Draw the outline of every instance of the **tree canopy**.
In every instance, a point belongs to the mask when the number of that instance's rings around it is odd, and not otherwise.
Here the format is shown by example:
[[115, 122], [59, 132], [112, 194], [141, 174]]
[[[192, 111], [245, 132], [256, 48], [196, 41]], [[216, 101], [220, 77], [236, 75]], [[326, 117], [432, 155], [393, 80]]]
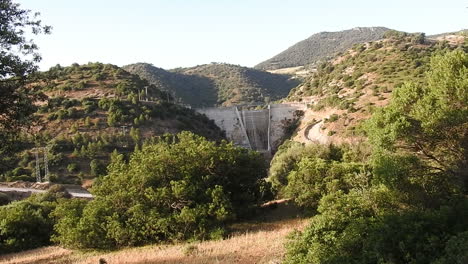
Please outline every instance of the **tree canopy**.
[[145, 144], [131, 156], [127, 163], [121, 155], [113, 155], [112, 161], [108, 168], [109, 172], [107, 176], [102, 177], [93, 189], [95, 199], [86, 205], [75, 202], [61, 204], [54, 213], [59, 222], [55, 227], [58, 235], [54, 239], [64, 245], [88, 248], [111, 248], [171, 240], [219, 238], [225, 233], [224, 224], [248, 215], [264, 198], [266, 169], [264, 160], [258, 153], [239, 148], [225, 142], [217, 144], [188, 132], [183, 132], [175, 136], [167, 136]]
[[[407, 83], [395, 91], [390, 105], [376, 112], [368, 124], [369, 137], [377, 152], [386, 153], [386, 157], [400, 155], [413, 156], [419, 158], [419, 165], [426, 176], [426, 187], [440, 188], [447, 181], [467, 192], [468, 186], [468, 54], [460, 48], [454, 51], [434, 56], [431, 62], [431, 70], [426, 74], [426, 85], [416, 85], [412, 83]], [[391, 155], [395, 150], [399, 150], [398, 154]]]
[[[352, 175], [343, 179], [354, 179], [357, 185], [351, 184], [333, 191], [312, 192], [312, 198], [319, 199], [317, 212], [304, 232], [297, 232], [287, 246], [288, 251], [285, 263], [465, 263], [468, 257], [466, 253], [468, 225], [466, 221], [468, 209], [467, 191], [468, 145], [468, 56], [465, 51], [459, 49], [442, 53], [432, 57], [430, 70], [423, 85], [407, 83], [394, 91], [391, 103], [374, 114], [365, 127], [373, 149], [368, 164], [370, 168], [369, 173]], [[319, 171], [328, 165], [316, 157], [314, 167], [310, 159], [301, 161], [295, 170], [290, 174], [303, 183], [317, 175], [324, 179], [334, 171], [328, 167], [325, 174]], [[320, 187], [320, 182], [313, 181], [312, 187]], [[302, 198], [303, 191], [294, 198]], [[360, 182], [358, 176], [365, 178]]]
[[23, 87], [26, 76], [35, 72], [38, 69], [36, 63], [40, 61], [41, 57], [38, 53], [38, 47], [33, 41], [27, 39], [27, 33], [35, 34], [48, 33], [52, 30], [50, 26], [43, 26], [41, 22], [38, 18], [39, 13], [31, 14], [30, 10], [21, 9], [20, 5], [9, 0], [0, 0], [0, 7], [0, 79], [0, 129], [8, 129], [15, 128], [24, 124], [29, 119], [30, 115], [34, 110], [31, 103], [35, 96], [34, 91]]

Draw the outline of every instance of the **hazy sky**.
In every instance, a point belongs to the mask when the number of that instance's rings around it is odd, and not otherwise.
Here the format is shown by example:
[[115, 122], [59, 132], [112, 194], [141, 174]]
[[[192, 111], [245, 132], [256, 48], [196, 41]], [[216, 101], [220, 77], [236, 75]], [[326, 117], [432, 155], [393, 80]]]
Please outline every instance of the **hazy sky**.
[[409, 32], [423, 32], [430, 34], [461, 30], [468, 27], [468, 0], [394, 0], [390, 1], [366, 0], [345, 1], [341, 0], [144, 0], [13, 0], [20, 3], [23, 8], [41, 12], [41, 20], [54, 28], [51, 35], [36, 37], [43, 59], [40, 65], [43, 71], [58, 63], [64, 66], [74, 63], [101, 62], [122, 65], [138, 62], [147, 62], [166, 69], [190, 66], [213, 62], [224, 62], [246, 66], [252, 66], [273, 56], [299, 41], [304, 39], [317, 32], [342, 30], [360, 26], [383, 26]]

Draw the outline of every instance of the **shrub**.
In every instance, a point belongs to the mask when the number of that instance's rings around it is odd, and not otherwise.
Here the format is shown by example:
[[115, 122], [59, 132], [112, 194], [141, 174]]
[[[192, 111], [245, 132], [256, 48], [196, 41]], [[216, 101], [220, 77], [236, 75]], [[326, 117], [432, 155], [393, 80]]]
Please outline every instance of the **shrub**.
[[0, 193], [0, 206], [2, 206], [7, 204], [11, 201], [10, 200], [9, 196], [4, 193]]
[[77, 172], [78, 170], [78, 165], [75, 163], [71, 163], [67, 165], [67, 170], [70, 172]]
[[332, 114], [329, 118], [325, 120], [325, 123], [332, 123], [336, 121], [340, 118], [340, 116], [336, 114]]
[[50, 244], [50, 239], [53, 229], [54, 221], [49, 216], [55, 207], [59, 198], [68, 197], [59, 188], [39, 195], [33, 195], [25, 200], [13, 202], [7, 205], [0, 206], [0, 252], [4, 253], [20, 251]]
[[326, 146], [320, 145], [307, 145], [305, 146], [297, 142], [290, 141], [286, 141], [278, 150], [271, 162], [268, 180], [272, 183], [273, 187], [281, 193], [283, 188], [285, 188], [289, 183], [289, 174], [299, 170], [300, 163], [302, 159], [315, 159], [317, 158], [329, 161], [333, 160], [338, 161], [342, 160], [344, 150], [333, 145]]
[[53, 224], [47, 217], [50, 209], [52, 208], [28, 201], [22, 201], [20, 202], [16, 202], [9, 205], [0, 207], [0, 231], [0, 252], [6, 253], [7, 252], [20, 251], [45, 245], [49, 243], [49, 239]]
[[231, 220], [249, 215], [262, 200], [262, 189], [264, 189], [265, 165], [260, 154], [239, 148], [225, 142], [218, 145], [188, 132], [183, 132], [175, 136], [168, 136], [144, 144], [141, 150], [136, 150], [128, 163], [123, 160], [123, 156], [116, 154], [108, 168], [109, 174], [97, 181], [93, 189], [95, 199], [86, 205], [75, 205], [76, 209], [71, 210], [58, 210], [54, 213], [58, 220], [57, 235], [54, 239], [62, 244], [76, 247], [107, 248], [144, 244], [152, 242], [196, 238], [200, 239], [218, 236], [224, 234], [224, 225]]
[[[466, 243], [466, 232], [468, 225], [465, 221], [468, 203], [463, 203], [434, 210], [422, 210], [418, 209], [402, 210], [396, 210], [398, 206], [397, 195], [382, 186], [377, 186], [364, 191], [353, 191], [349, 194], [337, 193], [324, 197], [320, 204], [319, 209], [320, 214], [312, 218], [310, 226], [302, 233], [296, 233], [287, 247], [288, 251], [285, 263], [393, 263], [397, 264], [412, 263], [460, 263], [466, 256], [466, 248], [462, 248]], [[450, 234], [459, 234], [452, 238]]]
[[350, 189], [348, 182], [357, 174], [364, 170], [364, 165], [357, 163], [346, 163], [338, 161], [328, 160], [317, 157], [306, 157], [301, 159], [297, 166], [297, 168], [289, 173], [288, 178], [288, 184], [285, 189], [288, 196], [294, 199], [297, 204], [302, 207], [311, 209], [315, 209], [323, 195], [340, 190], [346, 190]]
[[94, 159], [90, 161], [90, 169], [91, 175], [96, 177], [101, 176], [106, 174], [106, 168], [104, 164], [101, 161]]

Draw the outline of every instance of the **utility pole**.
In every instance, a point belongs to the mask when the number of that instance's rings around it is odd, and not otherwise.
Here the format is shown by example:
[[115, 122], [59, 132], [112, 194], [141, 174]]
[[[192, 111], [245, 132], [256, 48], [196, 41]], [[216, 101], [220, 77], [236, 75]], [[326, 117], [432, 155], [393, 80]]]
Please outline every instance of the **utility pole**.
[[123, 125], [122, 127], [121, 125], [122, 131], [122, 132], [124, 139], [125, 142], [122, 143], [124, 143], [124, 147], [127, 147], [127, 142], [128, 144], [126, 136], [127, 129], [127, 126]]
[[148, 103], [148, 86], [145, 86], [145, 98]]
[[267, 139], [267, 149], [270, 154], [271, 154], [270, 138], [271, 128], [271, 116], [272, 118], [271, 111], [271, 106], [272, 105], [268, 104], [268, 122]]
[[50, 181], [49, 176], [48, 159], [48, 149], [47, 147], [43, 147], [44, 161], [44, 169], [45, 173], [44, 174], [44, 178], [45, 182], [49, 182]]
[[35, 153], [36, 163], [36, 180], [37, 182], [41, 182], [40, 168], [39, 153], [37, 147], [34, 151], [34, 155]]

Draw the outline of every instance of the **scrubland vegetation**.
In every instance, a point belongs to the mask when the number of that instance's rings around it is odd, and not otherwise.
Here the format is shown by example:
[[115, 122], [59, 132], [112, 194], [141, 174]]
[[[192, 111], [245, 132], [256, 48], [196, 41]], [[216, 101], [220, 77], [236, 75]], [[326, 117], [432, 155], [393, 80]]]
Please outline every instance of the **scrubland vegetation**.
[[[0, 194], [0, 254], [13, 253], [45, 246], [56, 246], [18, 255], [6, 255], [1, 261], [28, 263], [37, 252], [35, 261], [65, 263], [96, 263], [101, 258], [114, 262], [204, 263], [209, 262], [240, 263], [402, 263], [463, 264], [468, 262], [468, 84], [468, 44], [454, 45], [426, 40], [424, 35], [384, 30], [386, 39], [358, 45], [329, 62], [324, 63], [302, 84], [290, 92], [289, 101], [314, 97], [316, 101], [307, 111], [318, 111], [329, 106], [349, 111], [331, 114], [323, 123], [329, 126], [365, 108], [356, 129], [362, 139], [358, 143], [328, 144], [303, 144], [287, 139], [279, 148], [269, 165], [260, 153], [238, 147], [224, 140], [222, 133], [213, 122], [189, 109], [175, 104], [173, 96], [160, 86], [170, 79], [158, 79], [160, 83], [147, 81], [116, 66], [96, 63], [66, 67], [56, 66], [45, 72], [37, 72], [38, 48], [23, 37], [24, 31], [10, 31], [15, 28], [32, 28], [36, 33], [48, 32], [49, 28], [30, 18], [27, 12], [8, 0], [0, 0], [3, 7], [11, 11], [2, 23], [11, 26], [0, 32], [3, 53], [0, 68], [0, 84], [3, 92], [0, 96], [0, 177], [1, 181], [36, 180], [33, 148], [45, 146], [53, 182], [82, 184], [91, 179], [93, 200], [72, 199], [63, 186], [56, 185], [46, 192], [13, 202], [8, 195]], [[260, 79], [270, 76], [232, 65], [217, 64], [174, 70], [178, 75], [212, 76], [218, 92], [199, 104], [223, 104], [249, 102], [267, 98], [263, 87], [254, 85], [245, 91], [234, 83], [235, 77], [248, 86], [257, 82], [239, 78], [247, 71]], [[301, 113], [284, 133], [291, 136], [305, 113]], [[361, 101], [363, 93], [378, 100]], [[19, 55], [12, 51], [17, 45], [25, 51]], [[263, 82], [267, 87], [278, 79], [269, 79]], [[346, 136], [330, 129], [329, 135]], [[210, 86], [199, 94], [209, 93]]]
[[465, 220], [468, 212], [467, 150], [468, 112], [468, 55], [462, 48], [437, 55], [431, 59], [431, 67], [422, 84], [409, 82], [394, 91], [389, 105], [378, 110], [365, 125], [365, 131], [369, 138], [369, 145], [351, 146], [303, 146], [292, 142], [285, 146], [274, 159], [270, 172], [271, 180], [282, 195], [293, 198], [297, 204], [314, 213], [309, 226], [302, 232], [295, 233], [287, 245], [288, 250], [285, 263], [464, 263], [468, 260], [466, 239], [468, 224]]
[[[135, 76], [114, 65], [97, 63], [91, 63], [84, 65], [73, 65], [69, 67], [56, 66], [47, 71], [31, 77], [28, 85], [33, 86], [47, 96], [41, 104], [36, 106], [35, 111], [31, 116], [34, 120], [32, 127], [35, 132], [22, 132], [9, 135], [9, 155], [1, 156], [0, 179], [4, 181], [13, 181], [17, 180], [36, 181], [35, 170], [34, 147], [47, 147], [50, 175], [54, 182], [65, 183], [82, 183], [97, 176], [105, 174], [105, 168], [109, 162], [110, 153], [115, 150], [125, 153], [129, 153], [146, 138], [161, 135], [168, 132], [191, 131], [214, 140], [223, 139], [222, 133], [212, 121], [184, 107], [168, 102], [168, 95]], [[145, 97], [145, 86], [148, 86], [148, 101], [138, 99]], [[99, 82], [93, 79], [94, 75], [99, 75]], [[84, 83], [84, 87], [76, 88]]]
[[114, 151], [106, 176], [99, 177], [92, 189], [95, 198], [91, 201], [72, 199], [60, 199], [50, 194], [34, 196], [25, 200], [11, 203], [2, 207], [3, 217], [1, 224], [0, 245], [3, 252], [17, 251], [49, 244], [51, 241], [74, 248], [114, 249], [126, 246], [135, 246], [158, 242], [223, 238], [227, 232], [226, 224], [252, 215], [258, 205], [267, 199], [271, 199], [269, 185], [265, 182], [266, 172], [264, 159], [257, 153], [236, 147], [224, 142], [217, 144], [188, 132], [184, 132], [175, 136], [166, 136], [147, 141], [126, 160], [123, 155]]

